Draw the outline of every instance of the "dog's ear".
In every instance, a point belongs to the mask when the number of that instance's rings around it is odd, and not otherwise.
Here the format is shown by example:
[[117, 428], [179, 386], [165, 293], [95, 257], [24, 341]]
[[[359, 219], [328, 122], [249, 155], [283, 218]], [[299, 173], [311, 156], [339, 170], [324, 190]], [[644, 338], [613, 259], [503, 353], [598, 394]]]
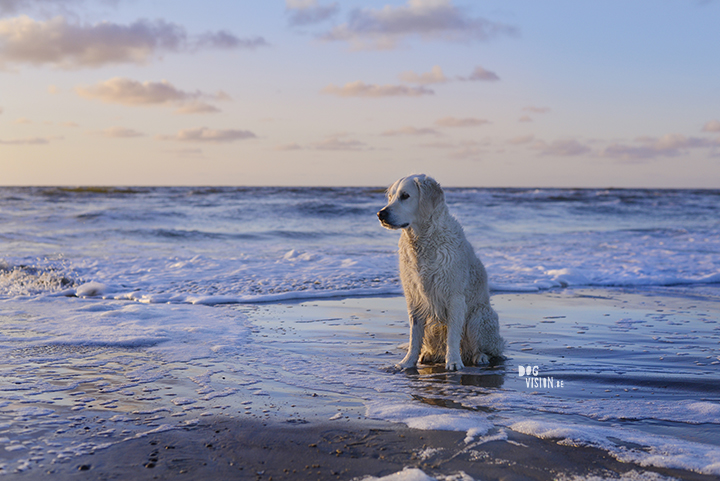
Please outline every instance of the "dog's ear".
[[428, 212], [432, 212], [437, 206], [444, 202], [444, 192], [439, 183], [432, 178], [424, 175], [416, 178], [415, 180], [418, 186], [418, 189], [420, 193], [420, 206], [427, 208]]

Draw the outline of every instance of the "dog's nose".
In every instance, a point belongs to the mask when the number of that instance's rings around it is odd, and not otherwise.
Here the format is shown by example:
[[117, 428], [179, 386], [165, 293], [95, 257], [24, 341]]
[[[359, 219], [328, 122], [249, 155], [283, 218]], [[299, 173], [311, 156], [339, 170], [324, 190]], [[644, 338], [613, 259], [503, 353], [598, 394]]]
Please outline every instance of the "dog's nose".
[[388, 213], [386, 209], [381, 209], [377, 214], [378, 217], [380, 221], [386, 221], [388, 216]]

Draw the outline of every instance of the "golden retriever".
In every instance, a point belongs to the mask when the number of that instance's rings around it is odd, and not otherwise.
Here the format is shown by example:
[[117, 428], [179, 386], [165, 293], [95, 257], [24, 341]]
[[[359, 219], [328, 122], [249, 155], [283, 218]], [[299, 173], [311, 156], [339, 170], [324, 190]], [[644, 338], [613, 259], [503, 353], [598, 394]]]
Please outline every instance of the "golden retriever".
[[380, 223], [388, 229], [402, 229], [399, 245], [400, 276], [408, 308], [410, 327], [410, 343], [407, 355], [396, 367], [404, 369], [416, 367], [418, 361], [425, 363], [445, 362], [447, 371], [461, 370], [467, 365], [487, 364], [492, 357], [501, 357], [505, 344], [499, 333], [498, 314], [491, 308], [487, 275], [484, 267], [466, 238], [459, 222], [449, 213], [442, 188], [434, 179], [425, 175], [412, 175], [398, 180], [387, 191], [388, 205], [377, 213]]

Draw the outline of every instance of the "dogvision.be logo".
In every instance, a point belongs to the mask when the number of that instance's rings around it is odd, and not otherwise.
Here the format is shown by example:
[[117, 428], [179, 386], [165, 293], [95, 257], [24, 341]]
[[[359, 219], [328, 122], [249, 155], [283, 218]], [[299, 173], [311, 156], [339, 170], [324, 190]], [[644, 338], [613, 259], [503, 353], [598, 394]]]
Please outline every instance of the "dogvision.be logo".
[[556, 380], [552, 377], [539, 377], [539, 370], [538, 366], [524, 366], [520, 365], [518, 370], [520, 377], [525, 377], [526, 385], [527, 388], [544, 388], [551, 389], [564, 387], [564, 382], [561, 380]]

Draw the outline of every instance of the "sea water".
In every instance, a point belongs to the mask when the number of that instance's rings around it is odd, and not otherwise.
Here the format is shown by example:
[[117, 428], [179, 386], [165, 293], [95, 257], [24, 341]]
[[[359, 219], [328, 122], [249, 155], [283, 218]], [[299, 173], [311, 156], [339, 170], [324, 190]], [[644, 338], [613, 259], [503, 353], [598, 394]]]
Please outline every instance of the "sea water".
[[[262, 399], [268, 389], [321, 390], [339, 403], [345, 394], [360, 400], [367, 416], [432, 429], [467, 430], [469, 439], [501, 439], [509, 430], [605, 448], [618, 458], [650, 466], [677, 467], [709, 474], [720, 474], [719, 415], [720, 190], [446, 189], [446, 200], [487, 269], [510, 354], [507, 362], [450, 376], [434, 367], [410, 376], [391, 369], [406, 332], [397, 267], [397, 234], [381, 228], [374, 214], [386, 203], [381, 188], [44, 188], [0, 188], [0, 441], [8, 455], [28, 453], [0, 465], [0, 473], [28, 469], [34, 464], [59, 461], [125, 438], [193, 423], [244, 398]], [[314, 303], [339, 312], [337, 318], [286, 318], [283, 326], [258, 312], [280, 305], [298, 310]], [[607, 312], [597, 321], [571, 317], [573, 297], [597, 296]], [[371, 295], [388, 308], [367, 316], [348, 315], [338, 303]], [[630, 296], [617, 290], [640, 289], [651, 305], [646, 311], [626, 312], [612, 301]], [[532, 313], [513, 309], [512, 296], [536, 292], [557, 293], [557, 305], [540, 296]], [[88, 411], [101, 418], [91, 444], [62, 436], [89, 419]], [[681, 299], [671, 306], [653, 304], [652, 295]]]
[[[0, 296], [73, 294], [87, 282], [102, 284], [102, 295], [154, 302], [187, 302], [198, 303], [251, 302], [336, 295], [400, 294], [396, 255], [397, 235], [380, 228], [375, 213], [385, 204], [382, 188], [78, 188], [0, 188]], [[564, 286], [679, 286], [720, 283], [720, 191], [658, 190], [569, 190], [447, 189], [446, 196], [451, 212], [460, 220], [470, 241], [486, 266], [494, 291], [532, 291]]]

